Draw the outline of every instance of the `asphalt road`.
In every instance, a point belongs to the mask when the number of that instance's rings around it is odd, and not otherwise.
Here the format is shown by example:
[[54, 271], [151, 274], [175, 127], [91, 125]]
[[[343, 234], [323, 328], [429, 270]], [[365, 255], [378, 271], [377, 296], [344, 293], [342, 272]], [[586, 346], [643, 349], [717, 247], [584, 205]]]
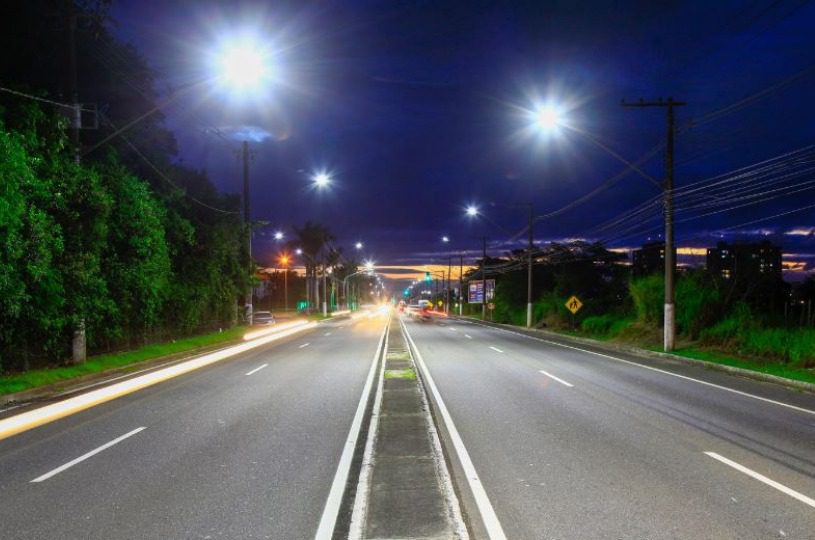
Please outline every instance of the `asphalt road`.
[[[615, 353], [613, 359], [466, 322], [449, 320], [435, 323], [407, 322], [408, 328], [442, 396], [507, 537], [512, 540], [587, 539], [815, 539], [815, 401], [815, 396], [670, 361], [656, 362]], [[811, 411], [802, 411], [764, 400], [772, 400]], [[794, 493], [810, 498], [808, 503], [794, 497]]]
[[[294, 540], [314, 537], [384, 325], [385, 317], [325, 325], [270, 344], [60, 420], [0, 441], [0, 539], [242, 539], [266, 538]], [[65, 470], [58, 468], [122, 437], [126, 437]]]

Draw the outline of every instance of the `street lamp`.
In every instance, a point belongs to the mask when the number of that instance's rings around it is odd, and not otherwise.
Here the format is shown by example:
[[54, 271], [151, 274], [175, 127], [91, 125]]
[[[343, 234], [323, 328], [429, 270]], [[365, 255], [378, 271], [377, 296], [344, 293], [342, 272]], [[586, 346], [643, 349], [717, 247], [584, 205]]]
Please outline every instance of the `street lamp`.
[[479, 215], [479, 212], [478, 208], [474, 205], [469, 205], [466, 209], [466, 215], [470, 217], [474, 217]]
[[546, 105], [538, 106], [534, 112], [534, 119], [536, 128], [541, 131], [545, 132], [549, 132], [563, 126], [563, 114], [557, 107], [547, 103]]
[[329, 186], [332, 180], [331, 176], [325, 172], [318, 172], [312, 176], [312, 181], [315, 186], [320, 189], [327, 188], [325, 187]]
[[443, 236], [442, 235], [441, 240], [443, 243], [448, 243], [450, 240], [448, 236]]
[[290, 261], [290, 257], [285, 254], [281, 255], [279, 260], [284, 269], [284, 312], [288, 312], [288, 289], [287, 282], [288, 270], [288, 266]]
[[361, 250], [363, 247], [363, 243], [358, 241], [358, 242], [355, 243], [355, 247], [357, 250]]
[[281, 240], [285, 237], [284, 236], [283, 232], [279, 231], [278, 231], [274, 233], [274, 236], [275, 240]]
[[[231, 90], [243, 96], [261, 89], [270, 79], [272, 72], [269, 59], [269, 49], [258, 41], [246, 37], [242, 39], [225, 43], [215, 57], [215, 67], [218, 81]], [[242, 217], [244, 225], [248, 226], [247, 243], [247, 248], [250, 277], [250, 283], [245, 299], [246, 321], [251, 326], [253, 322], [253, 294], [250, 276], [254, 274], [252, 259], [252, 230], [250, 206], [249, 171], [249, 153], [248, 140], [243, 140], [242, 145], [243, 183], [243, 210]]]

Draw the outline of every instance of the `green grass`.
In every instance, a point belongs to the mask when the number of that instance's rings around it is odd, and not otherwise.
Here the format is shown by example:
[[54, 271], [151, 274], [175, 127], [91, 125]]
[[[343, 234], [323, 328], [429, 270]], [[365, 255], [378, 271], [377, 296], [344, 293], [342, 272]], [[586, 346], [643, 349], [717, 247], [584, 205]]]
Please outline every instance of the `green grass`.
[[675, 350], [673, 354], [687, 358], [735, 367], [805, 382], [815, 383], [815, 370], [798, 368], [772, 361], [764, 362], [731, 356], [717, 351], [689, 347]]
[[403, 379], [408, 379], [415, 380], [417, 377], [416, 373], [413, 368], [409, 368], [404, 370], [385, 370], [384, 375], [384, 379], [394, 379], [398, 378]]
[[4, 395], [44, 386], [58, 382], [119, 367], [132, 366], [135, 370], [139, 363], [149, 360], [236, 340], [240, 338], [246, 331], [245, 327], [236, 327], [223, 331], [181, 339], [171, 342], [149, 345], [135, 350], [119, 353], [101, 355], [92, 357], [82, 364], [34, 370], [22, 373], [0, 376], [0, 395]]

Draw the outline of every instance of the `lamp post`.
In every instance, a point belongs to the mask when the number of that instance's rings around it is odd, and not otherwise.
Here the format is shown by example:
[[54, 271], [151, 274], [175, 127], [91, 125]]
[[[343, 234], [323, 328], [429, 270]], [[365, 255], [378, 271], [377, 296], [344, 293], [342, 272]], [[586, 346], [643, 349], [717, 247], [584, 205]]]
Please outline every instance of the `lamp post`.
[[290, 260], [288, 255], [285, 254], [280, 257], [280, 263], [284, 269], [284, 312], [288, 312], [288, 287], [287, 283], [288, 267]]
[[[262, 44], [246, 40], [238, 42], [228, 43], [223, 46], [216, 56], [216, 68], [218, 75], [217, 79], [232, 91], [244, 95], [260, 89], [270, 79], [271, 71], [269, 61], [269, 52]], [[243, 207], [242, 218], [244, 225], [248, 227], [247, 236], [247, 248], [250, 282], [245, 298], [245, 311], [246, 321], [250, 326], [253, 322], [253, 293], [251, 281], [254, 275], [254, 266], [252, 260], [252, 229], [250, 205], [249, 168], [249, 149], [248, 140], [243, 140], [241, 147], [241, 153], [243, 173]]]

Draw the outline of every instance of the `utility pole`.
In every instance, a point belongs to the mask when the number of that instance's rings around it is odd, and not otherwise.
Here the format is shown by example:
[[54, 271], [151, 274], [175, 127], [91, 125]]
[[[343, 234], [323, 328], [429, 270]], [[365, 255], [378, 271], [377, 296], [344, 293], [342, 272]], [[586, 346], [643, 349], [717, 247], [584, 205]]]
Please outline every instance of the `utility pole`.
[[287, 265], [284, 269], [284, 312], [288, 312], [288, 288], [287, 281], [288, 271], [288, 267]]
[[532, 255], [534, 243], [533, 231], [534, 219], [533, 205], [530, 202], [529, 207], [528, 242], [528, 260], [527, 315], [527, 328], [531, 328], [533, 323], [533, 293], [532, 289], [533, 279], [533, 255]]
[[[78, 95], [78, 76], [76, 43], [77, 13], [73, 0], [66, 0], [65, 4], [68, 21], [68, 37], [69, 89], [71, 100], [70, 139], [74, 148], [76, 165], [80, 165], [81, 147], [80, 135], [81, 123], [81, 106]], [[76, 364], [84, 362], [87, 357], [87, 347], [85, 318], [81, 316], [73, 331], [72, 342], [72, 362]]]
[[447, 284], [446, 291], [446, 302], [445, 313], [449, 316], [450, 300], [451, 278], [452, 259], [452, 255], [449, 255], [448, 258]]
[[253, 323], [253, 301], [252, 280], [254, 276], [254, 272], [252, 260], [252, 229], [250, 209], [249, 170], [249, 150], [248, 141], [243, 141], [242, 146], [243, 182], [243, 216], [244, 224], [247, 228], [247, 246], [249, 265], [249, 277], [250, 281], [245, 299], [245, 311], [247, 323], [251, 326]]
[[324, 261], [323, 266], [323, 289], [322, 310], [322, 314], [325, 318], [328, 314], [327, 307], [327, 290], [326, 281], [327, 267]]
[[463, 316], [463, 252], [460, 256], [460, 263], [459, 284], [459, 316]]
[[486, 317], [487, 305], [486, 307], [487, 299], [486, 274], [486, 237], [482, 237], [482, 262], [481, 266], [482, 280], [482, 320], [486, 321]]
[[664, 195], [665, 237], [665, 270], [664, 329], [663, 333], [664, 341], [664, 351], [669, 352], [675, 348], [676, 329], [675, 320], [675, 304], [674, 281], [675, 273], [673, 203], [674, 177], [673, 179], [675, 121], [674, 114], [674, 107], [686, 105], [686, 102], [675, 101], [670, 96], [666, 101], [660, 100], [653, 102], [646, 102], [642, 100], [632, 103], [622, 102], [623, 107], [665, 107], [667, 111], [667, 125], [665, 171]]

